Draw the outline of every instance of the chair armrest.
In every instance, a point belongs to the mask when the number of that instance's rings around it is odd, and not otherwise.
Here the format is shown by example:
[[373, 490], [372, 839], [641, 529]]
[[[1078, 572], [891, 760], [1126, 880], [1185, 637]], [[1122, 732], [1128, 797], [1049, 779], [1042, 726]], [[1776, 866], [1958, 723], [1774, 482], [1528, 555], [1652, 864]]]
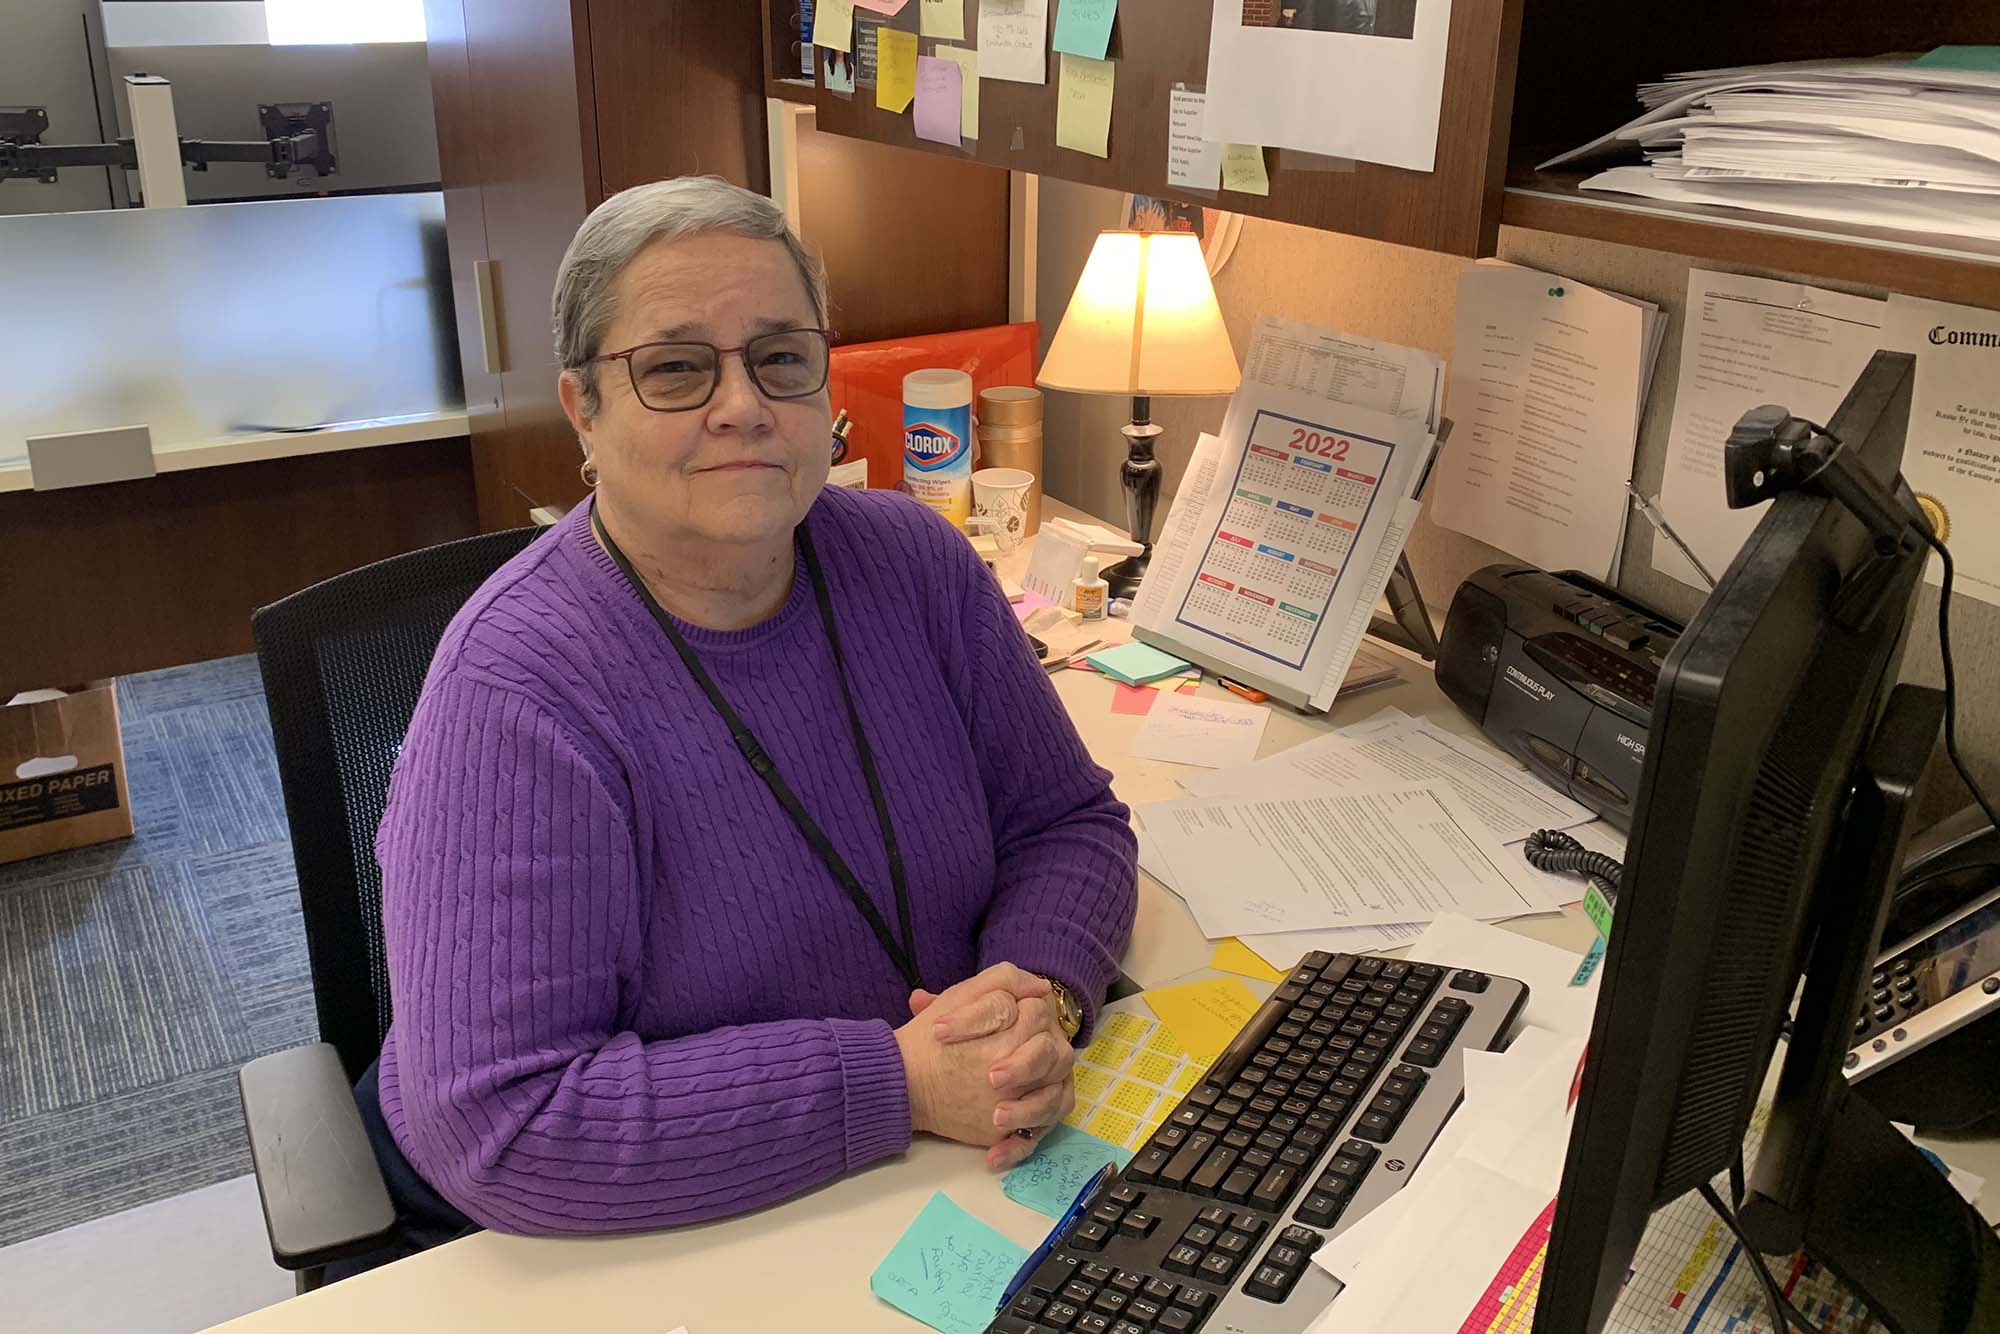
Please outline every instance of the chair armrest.
[[308, 1269], [377, 1249], [389, 1238], [396, 1221], [392, 1203], [336, 1050], [321, 1042], [272, 1054], [245, 1064], [239, 1076], [242, 1105], [259, 1193], [274, 1261], [286, 1270]]

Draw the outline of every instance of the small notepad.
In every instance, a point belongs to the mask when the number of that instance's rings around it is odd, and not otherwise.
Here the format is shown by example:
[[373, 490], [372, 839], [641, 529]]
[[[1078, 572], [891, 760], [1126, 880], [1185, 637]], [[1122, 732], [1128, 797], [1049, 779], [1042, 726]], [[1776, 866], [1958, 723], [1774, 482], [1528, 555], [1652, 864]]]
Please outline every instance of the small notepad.
[[876, 1296], [944, 1334], [981, 1334], [992, 1320], [1005, 1287], [1030, 1252], [971, 1215], [941, 1193], [935, 1194], [869, 1279]]
[[1090, 654], [1085, 660], [1104, 674], [1130, 685], [1138, 686], [1185, 670], [1191, 665], [1185, 660], [1138, 641], [1134, 641]]

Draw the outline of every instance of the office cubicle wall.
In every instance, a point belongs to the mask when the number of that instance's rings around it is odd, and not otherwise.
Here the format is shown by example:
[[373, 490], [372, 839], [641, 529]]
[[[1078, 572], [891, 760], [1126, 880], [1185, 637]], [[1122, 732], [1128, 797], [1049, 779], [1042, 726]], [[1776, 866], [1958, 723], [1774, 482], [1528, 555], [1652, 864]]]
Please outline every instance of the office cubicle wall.
[[0, 469], [24, 464], [28, 436], [142, 424], [151, 428], [155, 453], [215, 442], [233, 435], [462, 409], [463, 403], [439, 193], [420, 193], [0, 218], [0, 247], [10, 258], [6, 311], [11, 369], [0, 381]]

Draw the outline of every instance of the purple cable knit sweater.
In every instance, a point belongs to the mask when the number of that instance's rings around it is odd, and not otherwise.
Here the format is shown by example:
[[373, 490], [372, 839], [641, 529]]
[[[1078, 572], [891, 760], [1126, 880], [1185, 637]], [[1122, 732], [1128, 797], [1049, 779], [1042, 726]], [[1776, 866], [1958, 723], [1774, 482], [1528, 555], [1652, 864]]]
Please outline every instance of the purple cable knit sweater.
[[[399, 759], [378, 841], [394, 1019], [380, 1062], [380, 1107], [404, 1155], [443, 1196], [483, 1225], [521, 1233], [596, 1233], [681, 1223], [749, 1210], [902, 1151], [911, 1135], [906, 1083], [892, 1028], [908, 1019], [906, 986], [872, 932], [740, 754], [656, 624], [594, 540], [582, 505], [483, 585], [444, 635]], [[899, 495], [827, 489], [807, 516], [908, 870], [918, 961], [935, 990], [1002, 959], [1061, 980], [1091, 1007], [1114, 975], [1136, 911], [1135, 841], [1104, 772], [1092, 763], [996, 585], [962, 538], [925, 508]], [[801, 567], [788, 602], [771, 620], [737, 633], [680, 627], [893, 926], [889, 873], [809, 581]]]

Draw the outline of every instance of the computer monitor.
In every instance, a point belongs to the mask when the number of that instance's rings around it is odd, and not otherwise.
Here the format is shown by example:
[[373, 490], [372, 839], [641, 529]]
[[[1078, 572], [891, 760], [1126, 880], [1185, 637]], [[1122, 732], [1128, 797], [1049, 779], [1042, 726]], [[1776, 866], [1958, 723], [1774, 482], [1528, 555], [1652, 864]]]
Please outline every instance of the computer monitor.
[[[1878, 353], [1817, 441], [1844, 441], [1839, 473], [1806, 469], [1798, 487], [1776, 497], [1663, 666], [1588, 1055], [1536, 1307], [1535, 1334], [1593, 1334], [1604, 1326], [1652, 1211], [1707, 1183], [1736, 1160], [1793, 1000], [1798, 997], [1777, 1092], [1739, 1216], [1757, 1248], [1786, 1255], [1802, 1247], [1850, 1285], [1891, 1330], [1930, 1333], [2000, 1322], [2000, 1249], [1978, 1216], [1886, 1121], [1847, 1089], [1840, 1071], [1894, 881], [1916, 787], [1940, 735], [1938, 692], [1893, 684], [1927, 549], [1884, 532], [1917, 512], [1899, 476], [1914, 368], [1908, 355]], [[1734, 452], [1742, 489], [1782, 490], [1782, 469], [1750, 467]]]

